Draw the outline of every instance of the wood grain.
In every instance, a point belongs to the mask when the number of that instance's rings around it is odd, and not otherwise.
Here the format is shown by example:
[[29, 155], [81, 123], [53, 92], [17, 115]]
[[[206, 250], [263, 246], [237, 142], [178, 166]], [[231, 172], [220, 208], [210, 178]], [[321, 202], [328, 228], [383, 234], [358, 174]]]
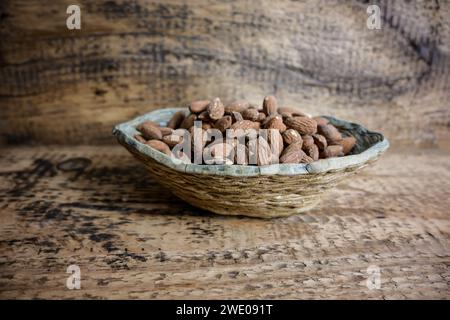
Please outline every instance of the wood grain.
[[[138, 299], [189, 298], [193, 299], [216, 298], [293, 298], [394, 299], [429, 298], [450, 299], [450, 154], [448, 149], [390, 150], [375, 166], [368, 168], [333, 191], [319, 207], [307, 213], [287, 218], [271, 220], [217, 216], [198, 210], [175, 198], [149, 178], [143, 167], [120, 147], [26, 147], [2, 148], [0, 157], [0, 298], [125, 298]], [[81, 290], [68, 290], [65, 285], [67, 277], [66, 269], [71, 263], [81, 267]], [[367, 268], [372, 265], [381, 267], [381, 290], [369, 290], [366, 286]]]
[[450, 140], [450, 87], [449, 2], [377, 1], [383, 12], [382, 30], [369, 30], [366, 26], [366, 1], [267, 1], [232, 1], [198, 0], [186, 2], [181, 0], [160, 1], [120, 0], [80, 1], [82, 13], [82, 30], [69, 32], [65, 25], [65, 10], [70, 1], [6, 0], [0, 4], [0, 125], [0, 142], [11, 144], [17, 143], [106, 144], [113, 142], [110, 132], [113, 125], [155, 108], [184, 106], [191, 100], [219, 96], [225, 101], [243, 97], [258, 105], [266, 94], [275, 94], [284, 105], [298, 105], [311, 114], [327, 114], [362, 123], [374, 130], [384, 132], [389, 139], [431, 145]]

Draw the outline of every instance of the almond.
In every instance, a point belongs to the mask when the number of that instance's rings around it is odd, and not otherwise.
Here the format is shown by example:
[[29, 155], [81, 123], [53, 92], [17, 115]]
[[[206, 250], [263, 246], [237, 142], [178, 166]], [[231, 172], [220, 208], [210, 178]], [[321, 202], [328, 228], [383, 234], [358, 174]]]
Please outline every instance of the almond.
[[301, 143], [303, 142], [301, 135], [295, 130], [293, 129], [287, 129], [287, 130], [283, 132], [282, 136], [283, 136], [284, 143], [287, 145], [289, 145], [296, 142]]
[[191, 113], [200, 113], [206, 110], [210, 102], [211, 101], [205, 100], [201, 100], [197, 101], [194, 101], [189, 105], [189, 109]]
[[173, 129], [168, 127], [159, 127], [160, 130], [163, 136], [168, 135], [170, 135], [173, 131]]
[[254, 139], [249, 141], [248, 146], [250, 153], [255, 152], [256, 152], [257, 165], [262, 166], [271, 164], [272, 160], [272, 156], [271, 149], [267, 141], [261, 137], [257, 138], [259, 139]]
[[322, 124], [324, 125], [329, 123], [329, 120], [323, 117], [313, 117], [313, 118], [317, 123], [318, 125], [322, 125]]
[[301, 160], [300, 159], [300, 163], [310, 163], [315, 161], [314, 159], [309, 156], [305, 154]]
[[240, 129], [245, 130], [249, 129], [253, 129], [257, 130], [260, 128], [260, 124], [259, 122], [255, 122], [248, 120], [242, 120], [235, 123], [231, 126], [231, 129], [235, 130]]
[[171, 148], [172, 148], [183, 141], [183, 136], [178, 135], [174, 134], [169, 135], [163, 136], [162, 141], [166, 144]]
[[184, 111], [179, 111], [175, 113], [174, 114], [170, 120], [167, 125], [167, 127], [174, 129], [178, 129], [185, 117], [185, 115]]
[[326, 158], [342, 156], [344, 155], [343, 151], [343, 147], [340, 145], [329, 145], [325, 150], [320, 153], [320, 158]]
[[248, 109], [247, 109], [242, 112], [241, 112], [243, 119], [253, 121], [257, 121], [259, 117], [259, 113], [256, 109], [250, 108]]
[[133, 136], [135, 137], [134, 138], [138, 141], [142, 143], [146, 143], [147, 140], [142, 136], [138, 134], [137, 134]]
[[195, 114], [190, 114], [183, 120], [180, 126], [180, 128], [184, 129], [188, 129], [193, 126], [195, 121], [197, 117]]
[[285, 123], [288, 128], [291, 128], [298, 131], [301, 135], [307, 134], [309, 135], [313, 134], [317, 132], [317, 124], [313, 119], [306, 117], [290, 117], [285, 119]]
[[210, 164], [232, 164], [232, 162], [229, 158], [230, 155], [233, 149], [233, 147], [229, 144], [221, 142], [222, 143], [216, 143], [209, 146], [204, 149], [204, 153], [203, 154], [205, 161], [205, 163]]
[[312, 136], [308, 135], [302, 135], [301, 138], [302, 136], [303, 144], [303, 148], [307, 148], [314, 144], [314, 140]]
[[283, 139], [283, 138], [279, 130], [273, 129], [269, 129], [268, 131], [268, 135], [267, 140], [272, 150], [274, 151], [277, 158], [280, 156], [284, 148]]
[[162, 134], [160, 129], [159, 128], [159, 127], [154, 125], [154, 122], [150, 121], [146, 121], [146, 122], [140, 124], [137, 129], [140, 131], [144, 138], [148, 140], [155, 139], [159, 140], [162, 138]]
[[241, 113], [237, 112], [232, 112], [231, 114], [233, 122], [233, 123], [244, 120], [244, 119]]
[[282, 133], [286, 130], [286, 126], [283, 122], [283, 120], [281, 116], [280, 115], [275, 115], [270, 121], [269, 120], [265, 126], [266, 129], [276, 129], [280, 131], [280, 133]]
[[312, 136], [314, 140], [314, 142], [317, 146], [320, 151], [323, 151], [327, 146], [327, 141], [325, 137], [319, 134], [313, 134]]
[[342, 141], [342, 136], [341, 134], [337, 128], [330, 124], [322, 124], [317, 127], [318, 133], [324, 136], [329, 144], [337, 144], [341, 139]]
[[278, 109], [278, 113], [283, 114], [294, 116], [308, 117], [308, 115], [302, 112], [297, 108], [293, 107], [279, 107]]
[[243, 100], [237, 100], [239, 101], [235, 101], [229, 104], [225, 107], [225, 112], [228, 114], [230, 114], [234, 112], [238, 112], [239, 113], [245, 110], [250, 106], [248, 102]]
[[304, 150], [307, 155], [313, 159], [313, 161], [315, 161], [319, 159], [319, 149], [317, 145], [313, 144]]
[[172, 155], [171, 151], [168, 145], [163, 142], [159, 140], [150, 140], [145, 143], [158, 151], [170, 156]]
[[293, 143], [289, 145], [289, 146], [285, 148], [280, 158], [280, 163], [300, 163], [301, 159], [306, 155], [302, 150], [302, 144], [300, 143]]
[[277, 111], [278, 107], [276, 98], [273, 96], [266, 96], [263, 101], [263, 111], [267, 116], [277, 114]]
[[228, 115], [226, 116], [225, 116], [215, 122], [215, 128], [223, 132], [227, 129], [231, 127], [232, 123], [232, 117]]
[[347, 136], [349, 137], [345, 137], [338, 143], [343, 147], [343, 151], [344, 155], [345, 155], [349, 154], [355, 145], [356, 143], [356, 139], [352, 136]]
[[257, 121], [261, 122], [265, 120], [266, 116], [263, 112], [259, 112], [258, 116]]
[[207, 108], [208, 113], [209, 117], [213, 120], [217, 120], [223, 117], [225, 110], [223, 105], [219, 98], [216, 97], [210, 102]]
[[200, 113], [199, 113], [197, 117], [198, 120], [205, 121], [209, 121], [211, 120], [209, 116], [208, 111], [204, 111]]

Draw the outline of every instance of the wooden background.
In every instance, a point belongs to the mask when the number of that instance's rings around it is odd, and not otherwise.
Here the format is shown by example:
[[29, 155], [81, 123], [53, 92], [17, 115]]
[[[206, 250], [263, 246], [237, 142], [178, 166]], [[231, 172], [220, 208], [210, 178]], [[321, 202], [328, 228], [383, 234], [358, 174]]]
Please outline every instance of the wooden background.
[[[136, 0], [80, 1], [83, 30], [69, 31], [66, 27], [66, 7], [74, 1], [5, 0], [0, 3], [0, 298], [193, 298], [297, 298], [388, 299], [399, 298], [450, 299], [450, 1], [375, 1], [382, 9], [382, 30], [367, 30], [367, 1], [288, 1]], [[363, 123], [369, 128], [383, 132], [395, 146], [375, 165], [345, 182], [313, 211], [288, 218], [269, 220], [216, 216], [189, 206], [160, 187], [130, 155], [116, 144], [110, 133], [113, 125], [155, 108], [186, 105], [192, 99], [220, 96], [226, 101], [242, 97], [258, 104], [266, 94], [275, 94], [284, 105], [298, 105], [311, 114], [329, 114]], [[81, 266], [81, 290], [66, 289], [67, 267], [72, 264]], [[381, 267], [381, 289], [371, 290], [366, 287], [368, 266]]]
[[154, 108], [182, 106], [194, 99], [218, 96], [227, 101], [237, 98], [245, 98], [259, 104], [265, 94], [275, 94], [284, 105], [296, 105], [313, 114], [330, 114], [357, 121], [384, 132], [390, 139], [436, 145], [443, 139], [448, 140], [450, 117], [449, 105], [450, 5], [449, 1], [379, 1], [383, 17], [382, 30], [369, 30], [366, 26], [366, 1], [257, 1], [225, 1], [197, 0], [188, 2], [179, 0], [151, 1], [133, 0], [81, 1], [82, 30], [66, 29], [66, 7], [74, 1], [15, 0], [1, 2], [0, 95], [0, 139], [7, 144], [20, 142], [72, 144], [114, 143], [110, 133], [113, 125]]

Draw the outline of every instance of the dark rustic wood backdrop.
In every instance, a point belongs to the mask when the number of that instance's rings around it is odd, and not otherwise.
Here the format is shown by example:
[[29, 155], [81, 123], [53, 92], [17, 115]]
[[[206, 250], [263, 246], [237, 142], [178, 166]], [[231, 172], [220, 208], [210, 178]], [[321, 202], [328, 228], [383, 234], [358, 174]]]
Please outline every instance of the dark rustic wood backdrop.
[[258, 103], [265, 94], [275, 94], [284, 105], [296, 105], [313, 114], [330, 114], [356, 121], [383, 132], [393, 141], [431, 145], [445, 143], [450, 137], [449, 79], [450, 31], [450, 1], [375, 1], [382, 9], [382, 30], [369, 30], [366, 26], [368, 1], [259, 1], [167, 0], [163, 1], [121, 0], [76, 1], [81, 7], [82, 30], [66, 29], [66, 7], [75, 1], [14, 0], [0, 2], [0, 141], [4, 144], [28, 143], [95, 144], [114, 143], [110, 130], [113, 125], [155, 108], [181, 106], [193, 99], [220, 96], [225, 102], [240, 97]]

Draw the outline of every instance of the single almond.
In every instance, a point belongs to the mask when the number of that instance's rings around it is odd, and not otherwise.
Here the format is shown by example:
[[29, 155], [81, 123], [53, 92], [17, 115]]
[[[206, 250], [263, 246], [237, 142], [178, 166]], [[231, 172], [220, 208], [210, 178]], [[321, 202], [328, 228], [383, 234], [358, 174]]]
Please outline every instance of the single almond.
[[296, 130], [292, 129], [287, 129], [287, 130], [283, 132], [282, 136], [283, 136], [284, 143], [287, 145], [289, 145], [295, 142], [301, 142], [303, 141], [301, 136]]
[[171, 134], [169, 135], [163, 136], [162, 141], [166, 144], [171, 148], [172, 148], [183, 141], [183, 136], [182, 136], [175, 134]]
[[154, 125], [154, 122], [150, 121], [146, 121], [146, 122], [140, 124], [137, 129], [139, 130], [144, 138], [148, 140], [156, 139], [159, 140], [162, 138], [162, 134], [160, 129], [159, 128], [159, 127]]
[[232, 114], [233, 112], [237, 112], [239, 113], [245, 110], [250, 106], [248, 102], [243, 100], [237, 100], [239, 101], [235, 101], [229, 104], [225, 107], [225, 112], [228, 114]]
[[313, 119], [306, 117], [289, 117], [285, 119], [285, 123], [288, 128], [291, 128], [298, 131], [301, 135], [307, 134], [309, 135], [313, 134], [317, 132], [317, 124]]
[[210, 102], [211, 101], [205, 100], [201, 100], [197, 101], [194, 101], [189, 105], [189, 109], [191, 113], [200, 113], [206, 110]]
[[134, 138], [138, 141], [142, 143], [146, 143], [147, 140], [141, 135], [137, 134], [133, 136], [135, 137]]
[[317, 145], [314, 144], [306, 148], [305, 153], [315, 161], [319, 159], [319, 149]]
[[331, 124], [321, 124], [323, 125], [318, 125], [317, 128], [318, 133], [324, 136], [329, 144], [337, 144], [341, 139], [342, 141], [342, 136], [338, 129], [334, 126]]
[[325, 137], [319, 134], [313, 134], [312, 136], [314, 140], [314, 142], [317, 146], [320, 151], [323, 151], [327, 146], [327, 141]]
[[217, 120], [223, 117], [225, 110], [223, 105], [219, 98], [216, 97], [210, 102], [207, 108], [208, 114], [211, 120]]
[[252, 108], [250, 108], [241, 112], [243, 119], [253, 121], [257, 121], [259, 117], [259, 113], [256, 109]]
[[172, 117], [169, 122], [168, 121], [167, 127], [174, 129], [175, 129], [179, 128], [185, 117], [185, 112], [183, 111], [179, 111], [175, 113], [174, 113]]
[[231, 129], [235, 130], [240, 129], [245, 130], [249, 129], [253, 129], [257, 130], [260, 128], [260, 124], [259, 122], [255, 122], [248, 120], [240, 120], [242, 121], [235, 122], [231, 127]]
[[266, 96], [263, 101], [263, 111], [267, 116], [277, 114], [278, 106], [276, 98], [273, 96]]
[[197, 116], [194, 114], [190, 114], [184, 119], [180, 126], [180, 128], [184, 129], [188, 129], [193, 126], [195, 121], [196, 121]]
[[220, 119], [216, 121], [214, 125], [216, 129], [220, 130], [222, 132], [231, 127], [232, 123], [232, 117], [229, 115], [225, 115], [227, 116], [224, 116]]
[[313, 117], [313, 118], [317, 123], [319, 125], [325, 125], [329, 123], [329, 120], [323, 117]]
[[305, 148], [305, 149], [309, 147], [314, 144], [314, 140], [312, 136], [310, 135], [302, 135], [301, 138], [302, 136], [303, 144], [303, 148]]
[[305, 152], [302, 151], [302, 144], [300, 143], [293, 143], [284, 149], [280, 158], [280, 163], [292, 163], [290, 164], [300, 163], [301, 159], [305, 156], [306, 156]]
[[169, 146], [165, 143], [159, 140], [150, 140], [145, 143], [158, 151], [159, 151], [167, 155], [171, 156], [172, 154], [170, 149]]
[[338, 143], [343, 147], [343, 151], [344, 155], [348, 155], [356, 144], [356, 140], [354, 136], [347, 136], [349, 137], [345, 137]]
[[320, 158], [326, 158], [342, 156], [344, 155], [343, 151], [343, 147], [340, 145], [329, 145], [324, 151], [320, 152]]
[[280, 131], [280, 133], [282, 133], [287, 129], [285, 123], [284, 125], [283, 120], [281, 116], [280, 115], [275, 115], [271, 120], [270, 119], [264, 127], [267, 129], [276, 129]]

